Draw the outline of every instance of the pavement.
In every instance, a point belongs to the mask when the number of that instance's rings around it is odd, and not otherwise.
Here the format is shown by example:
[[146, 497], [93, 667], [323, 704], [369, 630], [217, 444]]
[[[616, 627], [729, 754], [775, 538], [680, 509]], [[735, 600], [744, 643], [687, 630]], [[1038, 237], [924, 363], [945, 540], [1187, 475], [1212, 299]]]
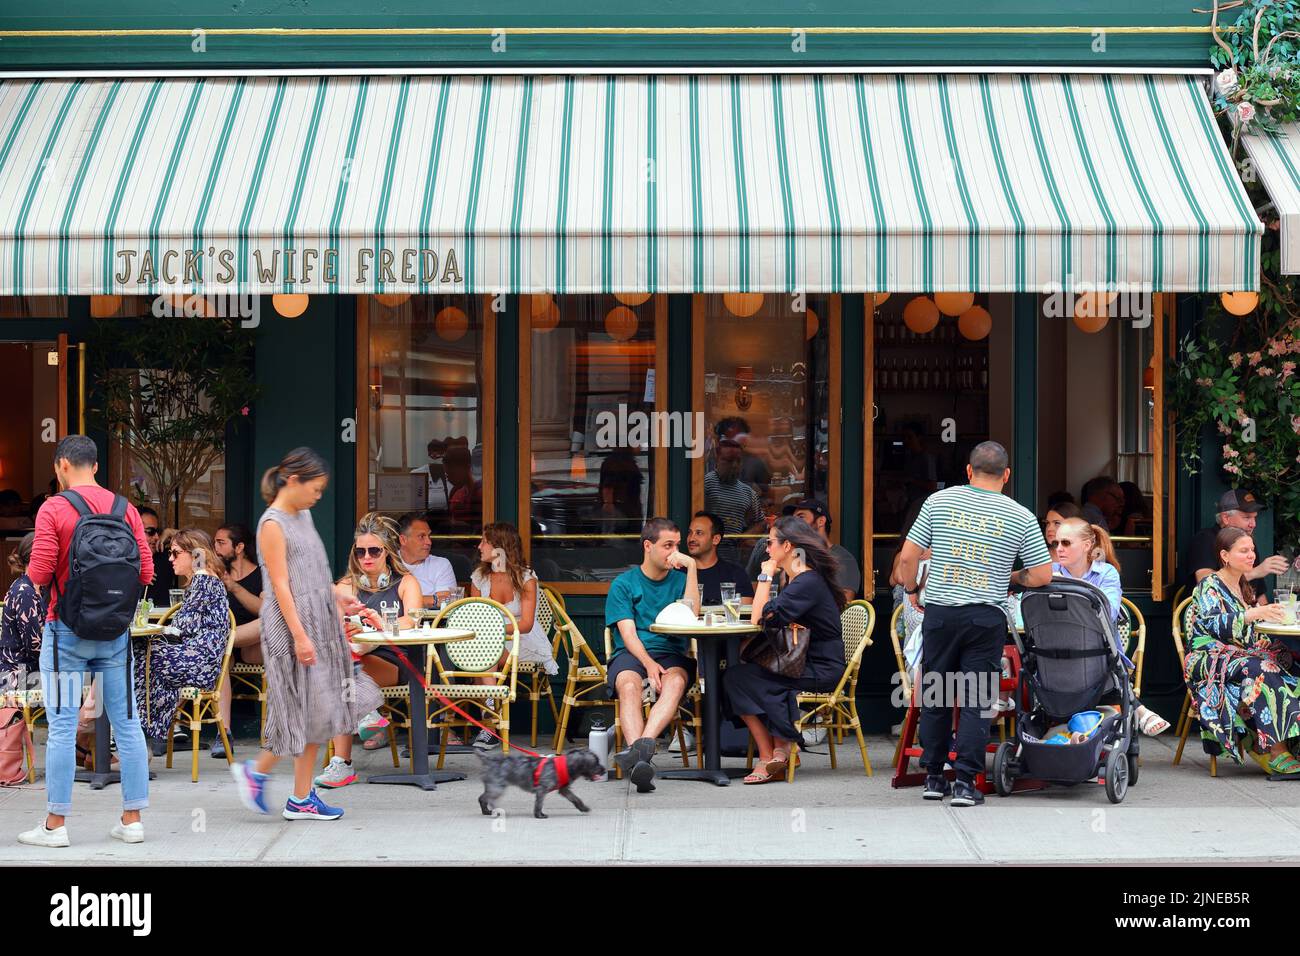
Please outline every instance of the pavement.
[[[1209, 777], [1207, 759], [1193, 739], [1180, 766], [1173, 766], [1173, 731], [1155, 740], [1144, 739], [1140, 779], [1120, 806], [1111, 805], [1097, 783], [987, 799], [983, 807], [961, 808], [921, 800], [920, 788], [891, 788], [892, 738], [868, 737], [875, 777], [864, 777], [856, 746], [840, 748], [837, 771], [825, 755], [807, 754], [793, 784], [718, 787], [702, 782], [660, 781], [654, 794], [639, 795], [623, 781], [577, 782], [573, 788], [593, 810], [583, 815], [555, 793], [546, 800], [547, 820], [531, 817], [532, 796], [514, 788], [501, 799], [501, 816], [483, 817], [478, 806], [478, 759], [470, 753], [448, 757], [446, 767], [470, 774], [429, 793], [411, 787], [356, 784], [324, 795], [347, 812], [339, 822], [296, 822], [248, 813], [240, 805], [226, 764], [201, 752], [199, 783], [190, 782], [188, 751], [169, 771], [155, 758], [144, 844], [124, 845], [107, 836], [121, 803], [117, 785], [98, 792], [76, 784], [68, 849], [22, 847], [14, 837], [40, 820], [45, 805], [43, 733], [39, 733], [37, 782], [0, 791], [0, 864], [173, 865], [452, 864], [855, 863], [967, 864], [1300, 862], [1300, 784], [1268, 782], [1259, 767], [1220, 760], [1218, 778]], [[389, 751], [366, 752], [355, 749], [359, 776], [392, 771]], [[278, 807], [288, 795], [290, 767], [285, 761], [276, 770], [271, 796]], [[237, 756], [253, 756], [252, 740], [239, 740]], [[675, 766], [677, 757], [659, 754], [657, 767]]]

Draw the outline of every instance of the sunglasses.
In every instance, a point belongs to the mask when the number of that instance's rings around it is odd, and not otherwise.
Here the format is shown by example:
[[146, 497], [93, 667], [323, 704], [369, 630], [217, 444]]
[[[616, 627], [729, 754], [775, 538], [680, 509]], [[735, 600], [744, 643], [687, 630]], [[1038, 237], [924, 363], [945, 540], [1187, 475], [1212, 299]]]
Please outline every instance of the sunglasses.
[[145, 527], [144, 532], [147, 536], [151, 537], [159, 535], [159, 529], [155, 527]]
[[1067, 539], [1057, 538], [1057, 546], [1072, 547], [1074, 543], [1071, 539]]
[[368, 556], [371, 558], [379, 558], [384, 552], [384, 548], [380, 547], [370, 547], [366, 548], [360, 547], [353, 548], [353, 556], [359, 560]]
[[170, 558], [174, 560], [177, 557], [185, 553], [183, 550], [171, 549], [169, 553], [170, 554]]

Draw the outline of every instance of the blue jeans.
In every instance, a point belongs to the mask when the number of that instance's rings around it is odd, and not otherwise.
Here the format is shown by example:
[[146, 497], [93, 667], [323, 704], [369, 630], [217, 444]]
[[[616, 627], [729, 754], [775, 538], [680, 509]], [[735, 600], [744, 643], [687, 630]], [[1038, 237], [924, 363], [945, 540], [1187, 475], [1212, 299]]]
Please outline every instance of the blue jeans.
[[[148, 752], [138, 716], [132, 704], [130, 719], [127, 715], [128, 701], [133, 694], [133, 679], [127, 668], [129, 639], [127, 634], [112, 642], [80, 640], [62, 621], [46, 622], [40, 657], [40, 669], [49, 731], [46, 758], [47, 812], [61, 817], [69, 814], [76, 766], [76, 737], [85, 671], [102, 677], [95, 705], [108, 715], [117, 742], [124, 812], [148, 807]], [[54, 649], [57, 641], [59, 674], [55, 673]]]

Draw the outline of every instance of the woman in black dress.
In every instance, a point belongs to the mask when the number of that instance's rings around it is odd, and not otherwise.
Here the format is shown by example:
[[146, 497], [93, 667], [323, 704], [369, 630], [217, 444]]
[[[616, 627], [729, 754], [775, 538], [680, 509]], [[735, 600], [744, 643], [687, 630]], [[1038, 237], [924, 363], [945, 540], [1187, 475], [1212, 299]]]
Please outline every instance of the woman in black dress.
[[[754, 771], [743, 780], [747, 784], [759, 784], [785, 778], [792, 742], [799, 741], [797, 693], [832, 691], [845, 670], [840, 614], [847, 602], [841, 589], [835, 585], [836, 562], [820, 535], [798, 518], [789, 515], [778, 520], [768, 535], [768, 559], [763, 562], [753, 598], [753, 623], [780, 626], [797, 625], [807, 629], [806, 638], [810, 640], [803, 675], [790, 679], [749, 662], [728, 666], [723, 675], [724, 711], [737, 727], [748, 726], [759, 755]], [[780, 572], [787, 582], [776, 596], [771, 596], [770, 579]]]

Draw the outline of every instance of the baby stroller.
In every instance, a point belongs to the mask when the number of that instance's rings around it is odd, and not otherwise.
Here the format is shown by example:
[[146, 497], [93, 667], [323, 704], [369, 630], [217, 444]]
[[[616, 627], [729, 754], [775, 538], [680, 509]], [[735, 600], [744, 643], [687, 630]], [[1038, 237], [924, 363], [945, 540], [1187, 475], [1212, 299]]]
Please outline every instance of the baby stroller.
[[[1109, 801], [1119, 804], [1138, 777], [1138, 746], [1134, 725], [1135, 700], [1104, 592], [1087, 582], [1056, 576], [1046, 587], [1024, 591], [1021, 606], [1025, 632], [1017, 638], [1022, 660], [1016, 703], [1016, 739], [1004, 741], [996, 751], [993, 770], [995, 788], [1001, 797], [1011, 794], [1017, 776], [1070, 787], [1103, 776]], [[1099, 725], [1085, 741], [1067, 744], [1049, 744], [1043, 739], [1050, 727], [1069, 721], [1072, 715], [1095, 709], [1104, 693], [1119, 690], [1118, 713], [1104, 713]]]

